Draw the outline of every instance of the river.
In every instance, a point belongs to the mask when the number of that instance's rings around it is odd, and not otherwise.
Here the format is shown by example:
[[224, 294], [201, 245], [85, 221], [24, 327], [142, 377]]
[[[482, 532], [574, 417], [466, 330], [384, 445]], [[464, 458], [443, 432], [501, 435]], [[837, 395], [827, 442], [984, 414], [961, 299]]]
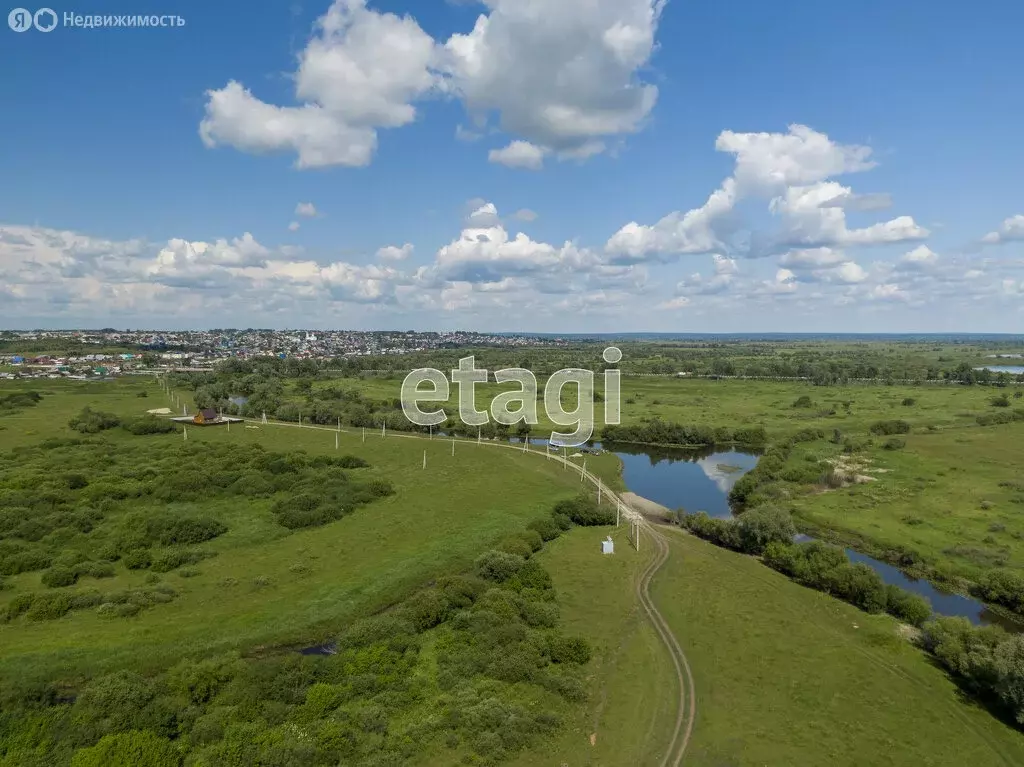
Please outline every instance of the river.
[[[732, 518], [728, 494], [738, 479], [756, 466], [760, 454], [740, 450], [649, 448], [621, 445], [611, 445], [607, 448], [623, 462], [623, 480], [630, 491], [670, 509], [682, 508], [691, 513], [703, 511], [716, 518]], [[879, 574], [885, 583], [898, 586], [929, 599], [935, 614], [966, 617], [975, 625], [1000, 625], [1010, 631], [1020, 631], [1024, 628], [994, 613], [978, 600], [940, 590], [925, 580], [909, 578], [896, 567], [847, 548], [845, 552], [851, 561], [866, 564]], [[303, 655], [329, 655], [336, 651], [334, 643], [304, 648]], [[530, 438], [531, 446], [545, 449], [548, 443], [546, 439]], [[813, 540], [807, 536], [799, 534], [795, 540], [801, 542]], [[520, 439], [511, 437], [510, 442], [522, 444]], [[599, 442], [593, 448], [605, 449]]]
[[[634, 446], [608, 446], [623, 461], [623, 480], [629, 490], [671, 509], [682, 508], [691, 513], [704, 511], [714, 518], [731, 518], [732, 514], [727, 495], [737, 480], [757, 465], [758, 455], [750, 452], [731, 450], [642, 449]], [[1019, 631], [1023, 628], [993, 612], [978, 600], [938, 589], [926, 580], [910, 578], [893, 566], [848, 548], [844, 550], [851, 561], [866, 564], [879, 574], [885, 583], [895, 585], [927, 598], [938, 615], [967, 617], [974, 625], [996, 624], [1012, 631]], [[807, 536], [799, 535], [797, 542], [813, 540]]]

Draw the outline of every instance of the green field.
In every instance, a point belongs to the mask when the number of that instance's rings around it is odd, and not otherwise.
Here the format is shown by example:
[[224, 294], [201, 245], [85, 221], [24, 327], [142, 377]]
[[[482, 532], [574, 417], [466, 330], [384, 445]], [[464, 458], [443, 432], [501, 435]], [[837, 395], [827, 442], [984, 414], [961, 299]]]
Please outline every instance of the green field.
[[[213, 497], [168, 506], [177, 513], [201, 513], [225, 523], [229, 531], [197, 547], [215, 556], [159, 576], [177, 595], [131, 618], [112, 620], [93, 610], [76, 610], [55, 621], [0, 623], [0, 686], [23, 689], [54, 680], [72, 688], [97, 675], [128, 668], [155, 675], [179, 661], [239, 652], [254, 659], [342, 634], [358, 620], [404, 600], [443, 574], [467, 571], [479, 554], [549, 513], [554, 502], [581, 492], [579, 475], [540, 455], [493, 443], [453, 440], [350, 427], [342, 431], [282, 425], [237, 424], [162, 435], [135, 436], [118, 427], [87, 438], [111, 445], [111, 454], [134, 445], [143, 464], [157, 451], [197, 451], [204, 445], [261, 445], [270, 452], [360, 456], [370, 464], [358, 476], [388, 481], [396, 491], [322, 527], [288, 530], [275, 523], [269, 500]], [[960, 695], [949, 677], [901, 635], [893, 618], [869, 614], [800, 586], [758, 563], [677, 532], [668, 532], [673, 554], [652, 585], [652, 594], [687, 654], [697, 683], [697, 721], [686, 762], [699, 765], [840, 764], [1024, 764], [1024, 736]], [[871, 544], [914, 549], [933, 564], [970, 580], [991, 567], [1024, 565], [1024, 528], [1018, 520], [1024, 424], [979, 427], [976, 417], [992, 411], [993, 388], [946, 385], [817, 387], [806, 383], [626, 378], [623, 387], [623, 423], [638, 424], [651, 417], [684, 424], [765, 427], [773, 444], [808, 429], [861, 442], [852, 459], [876, 480], [826, 492], [794, 483], [776, 487], [799, 521]], [[563, 721], [555, 733], [511, 761], [515, 764], [657, 765], [675, 714], [671, 663], [635, 600], [635, 583], [651, 548], [635, 553], [616, 529], [617, 555], [604, 558], [598, 544], [609, 528], [577, 528], [549, 543], [537, 557], [553, 578], [564, 632], [588, 637], [594, 656], [583, 669], [586, 698], [576, 706], [522, 689], [518, 702], [559, 711]], [[0, 395], [36, 390], [42, 400], [0, 413], [0, 450], [31, 448], [47, 439], [79, 437], [67, 424], [85, 405], [129, 419], [168, 404], [167, 397], [150, 378], [106, 382], [30, 381], [0, 382]], [[840, 444], [813, 438], [797, 444], [787, 465], [814, 464], [844, 456]], [[871, 423], [895, 418], [912, 424], [902, 449], [888, 451], [868, 434]], [[78, 584], [113, 589], [146, 589], [154, 583], [153, 575], [116, 564], [113, 577]], [[0, 607], [25, 594], [48, 593], [37, 570], [4, 577]], [[616, 489], [624, 489], [616, 455], [574, 457]], [[417, 661], [430, 679], [449, 628], [423, 635]], [[398, 381], [356, 377], [340, 381], [373, 399], [397, 396]], [[468, 753], [462, 745], [419, 754], [419, 762], [455, 765]], [[480, 407], [500, 389], [481, 386]], [[268, 732], [288, 727], [268, 717]], [[191, 408], [191, 394], [179, 388], [178, 397]]]
[[794, 498], [793, 507], [797, 516], [815, 526], [837, 530], [867, 539], [882, 547], [904, 546], [945, 567], [949, 575], [973, 579], [992, 567], [1024, 568], [1024, 478], [1024, 423], [907, 434], [905, 449], [895, 451], [873, 448], [860, 458], [864, 473], [875, 480], [833, 491]]
[[[698, 687], [696, 724], [685, 763], [702, 766], [783, 764], [892, 765], [1016, 765], [1024, 761], [1024, 735], [963, 699], [954, 683], [899, 632], [897, 621], [885, 616], [872, 616], [794, 583], [751, 558], [719, 549], [678, 531], [668, 531], [673, 554], [651, 587], [655, 601], [684, 647]], [[671, 665], [632, 600], [634, 582], [650, 548], [638, 555], [617, 535], [616, 555], [607, 558], [598, 553], [603, 531], [578, 529], [550, 544], [541, 557], [556, 583], [566, 630], [588, 630], [595, 648], [588, 705], [555, 744], [525, 756], [517, 764], [658, 765], [661, 759], [657, 734], [668, 730], [675, 687]]]
[[[904, 418], [920, 429], [973, 425], [977, 415], [991, 411], [990, 402], [994, 390], [987, 387], [967, 387], [940, 383], [890, 386], [860, 384], [820, 387], [807, 382], [791, 381], [784, 382], [690, 379], [666, 377], [623, 377], [621, 389], [621, 419], [623, 424], [634, 424], [650, 418], [685, 424], [744, 426], [764, 426], [773, 439], [811, 426], [865, 433], [872, 422], [889, 418]], [[355, 378], [316, 383], [312, 391], [328, 386], [351, 388], [375, 400], [391, 400], [400, 396], [401, 379]], [[515, 386], [490, 383], [477, 385], [477, 408], [489, 410], [493, 398], [500, 392], [515, 390]], [[537, 402], [539, 422], [533, 432], [540, 437], [557, 428], [545, 415], [542, 401]], [[449, 414], [458, 412], [458, 392], [453, 385], [448, 403], [424, 404], [424, 408], [443, 406]], [[595, 403], [598, 439], [603, 417], [603, 403]], [[811, 406], [794, 409], [793, 403], [802, 396], [810, 396]], [[572, 388], [564, 390], [566, 408], [573, 408]], [[909, 397], [917, 400], [912, 408], [900, 404]], [[601, 376], [596, 377], [595, 391], [602, 392]]]
[[[0, 675], [97, 670], [135, 664], [157, 667], [181, 653], [205, 653], [255, 645], [321, 640], [345, 625], [345, 621], [393, 602], [438, 574], [463, 569], [486, 547], [546, 512], [555, 500], [579, 492], [579, 479], [535, 455], [468, 442], [458, 444], [453, 458], [450, 441], [424, 441], [373, 433], [363, 443], [360, 432], [340, 434], [340, 453], [362, 456], [372, 465], [368, 472], [392, 482], [397, 493], [324, 528], [289, 532], [272, 524], [265, 502], [241, 506], [235, 501], [216, 501], [205, 510], [226, 521], [230, 532], [203, 546], [218, 555], [195, 566], [201, 577], [166, 576], [182, 596], [127, 623], [109, 621], [88, 612], [76, 612], [62, 619], [59, 633], [48, 622], [0, 627]], [[75, 395], [48, 394], [38, 406], [4, 419], [3, 445], [15, 446], [57, 435], [70, 436], [66, 420], [86, 403], [127, 416], [156, 405], [156, 399], [135, 399], [130, 386], [92, 384]], [[334, 432], [283, 427], [243, 428], [189, 428], [189, 443], [258, 443], [273, 451], [304, 450], [311, 454], [336, 455]], [[131, 436], [115, 428], [103, 436], [119, 443], [182, 443], [181, 435]], [[0, 601], [39, 587], [39, 573], [30, 572], [8, 578], [11, 590], [0, 592]], [[141, 587], [145, 574], [120, 568], [104, 587]], [[425, 450], [429, 469], [421, 468]]]

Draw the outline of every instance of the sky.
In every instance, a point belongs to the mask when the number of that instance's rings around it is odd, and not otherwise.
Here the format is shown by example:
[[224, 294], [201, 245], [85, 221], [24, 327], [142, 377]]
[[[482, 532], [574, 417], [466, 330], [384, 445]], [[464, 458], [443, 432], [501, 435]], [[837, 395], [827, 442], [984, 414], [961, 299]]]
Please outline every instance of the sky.
[[[1024, 4], [1011, 0], [973, 2], [862, 0], [856, 3], [648, 0], [324, 0], [266, 4], [156, 0], [83, 0], [76, 6], [51, 6], [61, 21], [52, 31], [0, 29], [0, 328], [162, 328], [252, 327], [577, 332], [1024, 332], [1024, 103], [1022, 95]], [[69, 26], [66, 15], [176, 15], [182, 26]]]

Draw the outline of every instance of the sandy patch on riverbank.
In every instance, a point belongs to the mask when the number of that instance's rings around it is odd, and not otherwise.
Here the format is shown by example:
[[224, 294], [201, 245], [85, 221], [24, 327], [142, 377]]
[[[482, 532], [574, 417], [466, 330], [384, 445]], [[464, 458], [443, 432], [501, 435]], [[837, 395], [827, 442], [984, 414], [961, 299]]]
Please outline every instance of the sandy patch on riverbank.
[[157, 415], [168, 415], [173, 412], [168, 408], [159, 408], [157, 409], [152, 409], [147, 411], [148, 414]]
[[673, 515], [672, 511], [664, 506], [634, 493], [628, 491], [620, 494], [621, 499], [631, 508], [649, 519], [657, 521], [673, 521]]

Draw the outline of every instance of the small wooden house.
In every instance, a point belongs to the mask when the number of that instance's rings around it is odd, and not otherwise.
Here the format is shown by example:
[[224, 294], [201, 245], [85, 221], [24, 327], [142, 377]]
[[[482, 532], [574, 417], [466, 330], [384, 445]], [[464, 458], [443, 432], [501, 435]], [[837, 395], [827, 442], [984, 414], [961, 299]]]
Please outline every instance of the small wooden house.
[[193, 423], [200, 426], [213, 424], [219, 421], [219, 415], [215, 409], [207, 408], [199, 411], [193, 418]]

